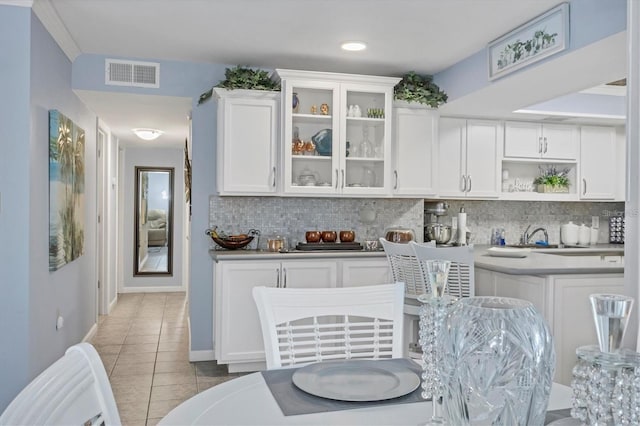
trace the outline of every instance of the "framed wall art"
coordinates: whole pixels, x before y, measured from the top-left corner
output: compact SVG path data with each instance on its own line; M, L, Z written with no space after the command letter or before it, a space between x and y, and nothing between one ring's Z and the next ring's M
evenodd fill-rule
M85 144L85 131L67 117L56 110L49 110L49 117L49 264L49 270L54 271L82 255L84 251L84 192Z
M489 68L488 73L489 80L498 79L510 73L528 66L545 58L558 53L568 48L569 44L569 3L563 3L559 5L495 40L488 44L487 51Z

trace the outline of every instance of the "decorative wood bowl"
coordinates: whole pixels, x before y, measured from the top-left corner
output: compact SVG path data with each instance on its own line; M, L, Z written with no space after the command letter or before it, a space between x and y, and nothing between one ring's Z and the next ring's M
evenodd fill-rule
M244 248L253 240L256 235L259 235L259 231L251 229L247 234L234 235L222 237L218 234L214 235L215 228L212 229L214 230L208 229L205 233L211 237L214 242L222 248L231 250Z

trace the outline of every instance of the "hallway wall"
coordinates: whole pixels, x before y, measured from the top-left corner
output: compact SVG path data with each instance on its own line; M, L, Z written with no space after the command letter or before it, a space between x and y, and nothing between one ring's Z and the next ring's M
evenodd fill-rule
M184 162L182 149L154 148L136 148L128 147L123 150L123 162L120 170L123 195L123 207L121 211L120 221L122 231L120 240L121 246L119 262L122 272L122 282L118 285L122 292L167 291L184 291L185 287L182 281L183 269L183 255L184 233L183 229L184 211ZM134 243L135 231L134 227L135 199L135 166L163 167L174 168L173 242L173 267L172 276L158 276L154 277L133 275Z

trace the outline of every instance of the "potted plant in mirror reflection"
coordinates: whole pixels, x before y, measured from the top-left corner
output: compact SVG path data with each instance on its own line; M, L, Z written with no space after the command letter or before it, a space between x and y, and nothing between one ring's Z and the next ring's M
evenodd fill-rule
M569 192L570 181L568 177L569 169L567 168L560 169L555 166L551 165L549 166L539 166L540 174L533 182L537 187L537 192L551 193L549 192L560 193L564 193Z

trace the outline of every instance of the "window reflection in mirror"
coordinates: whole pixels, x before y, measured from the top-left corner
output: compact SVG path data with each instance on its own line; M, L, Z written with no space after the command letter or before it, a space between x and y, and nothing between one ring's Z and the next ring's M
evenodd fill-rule
M135 170L136 181L135 208L135 227L136 233L134 241L134 275L161 275L165 276L172 275L173 200L174 182L174 168L144 167L137 166Z

